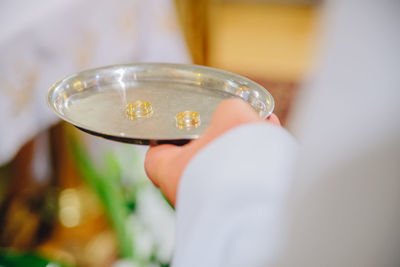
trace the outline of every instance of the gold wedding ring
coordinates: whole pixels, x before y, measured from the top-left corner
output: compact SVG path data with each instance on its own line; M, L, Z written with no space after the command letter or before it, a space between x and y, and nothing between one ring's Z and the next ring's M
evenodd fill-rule
M148 119L151 115L153 110L152 107L152 105L148 102L139 100L130 103L127 105L126 106L126 113L127 117L131 120L134 120L143 117L147 117Z
M193 128L197 128L200 124L200 117L199 113L189 110L191 111L186 111L180 112L175 116L176 120L176 127L178 127L180 129L186 129L188 130Z

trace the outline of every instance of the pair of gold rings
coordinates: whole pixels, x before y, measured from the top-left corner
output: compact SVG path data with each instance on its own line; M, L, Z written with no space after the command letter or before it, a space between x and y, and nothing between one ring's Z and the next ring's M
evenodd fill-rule
M152 106L149 102L145 101L137 100L126 105L126 114L129 120L135 120L143 117L150 118L153 112ZM200 124L200 117L199 113L191 110L186 110L188 111L183 111L176 114L175 117L176 123L176 127L180 129L188 129L197 128Z

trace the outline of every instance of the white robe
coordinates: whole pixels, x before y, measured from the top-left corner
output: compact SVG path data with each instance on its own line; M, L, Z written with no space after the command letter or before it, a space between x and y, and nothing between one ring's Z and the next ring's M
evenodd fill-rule
M327 1L324 14L324 32L320 62L314 77L305 89L294 110L290 128L294 138L285 130L272 125L248 125L237 128L220 137L195 156L184 171L179 187L177 199L177 233L176 248L173 265L177 267L216 266L400 266L400 121L397 116L400 110L400 1L348 1Z
M12 159L24 144L57 121L56 115L50 110L46 103L46 94L49 87L58 80L70 74L86 69L108 65L141 62L164 62L189 63L190 59L181 33L176 20L175 9L172 0L84 0L0 0L0 7L0 165L5 164ZM47 164L45 158L43 165Z

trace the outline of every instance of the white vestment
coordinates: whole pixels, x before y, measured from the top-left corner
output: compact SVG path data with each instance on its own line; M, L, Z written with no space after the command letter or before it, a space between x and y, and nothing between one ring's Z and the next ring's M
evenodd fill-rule
M108 65L141 62L165 62L188 63L190 59L181 33L176 20L175 8L172 0L87 0L83 1L77 0L1 0L0 6L0 166L10 161L24 144L56 122L58 117L46 105L46 94L50 86L67 75L86 69Z
M314 77L307 85L295 108L289 128L294 138L285 130L272 125L251 124L239 127L218 138L195 156L184 171L179 187L177 199L177 240L173 266L180 267L211 266L336 266L400 266L400 121L397 117L400 107L400 1L348 1L327 1L325 8L324 32L320 62Z

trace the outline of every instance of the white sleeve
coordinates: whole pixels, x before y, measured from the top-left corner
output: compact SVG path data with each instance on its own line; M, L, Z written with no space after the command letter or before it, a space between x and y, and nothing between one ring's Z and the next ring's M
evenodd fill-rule
M178 267L185 266L300 266L315 267L360 266L364 267L381 266L400 266L400 208L400 120L396 117L400 112L400 74L400 34L400 1L378 1L336 0L327 2L324 51L318 71L299 102L291 127L300 145L297 153L293 140L283 129L268 125L250 125L235 129L215 141L198 154L189 165L183 175L177 197L177 243L173 264Z
M279 213L288 192L288 188L296 145L291 135L282 128L269 124L251 124L236 128L217 139L198 154L189 164L183 175L179 188L177 203L177 243L173 262L173 266L262 266L275 251L280 238L279 232L281 224Z

